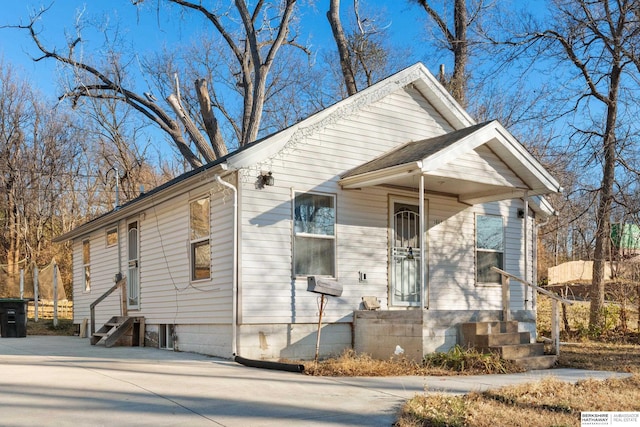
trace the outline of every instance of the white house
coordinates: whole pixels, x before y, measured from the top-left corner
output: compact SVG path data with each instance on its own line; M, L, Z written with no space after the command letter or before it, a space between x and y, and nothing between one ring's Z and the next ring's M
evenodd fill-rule
M237 355L252 359L314 358L319 317L319 294L307 292L308 276L329 277L342 287L341 297L328 297L322 320L320 355L329 355L351 348L389 358L399 344L411 358L449 349L459 341L459 324L470 321L498 319L503 311L501 276L489 268L494 265L526 281L535 282L536 244L536 221L552 213L542 195L561 191L558 183L499 122L476 123L421 64L416 64L282 131L251 144L216 161L182 175L124 205L55 239L74 242L74 323L90 317L89 305L111 287L118 273L126 277L128 316L145 317L145 344L226 357ZM521 283L511 281L509 314L518 321L520 330L535 333L535 301ZM96 318L100 324L120 314L119 297L115 292L96 307ZM362 304L365 297L374 307Z

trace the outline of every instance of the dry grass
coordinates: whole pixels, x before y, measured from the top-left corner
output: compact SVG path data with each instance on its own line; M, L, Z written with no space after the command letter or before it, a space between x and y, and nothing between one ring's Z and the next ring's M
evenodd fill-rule
M566 343L562 345L558 362L558 367L567 367L583 369L616 371L640 374L640 346L632 344L620 343L596 342L585 341L587 342Z
M607 293L608 301L603 310L605 323L603 331L598 331L599 336L609 337L614 340L627 339L634 336L633 332L639 326L637 299L630 299L626 298L613 288L609 288ZM590 333L588 328L590 304L589 300L578 301L571 305L566 307L561 322L562 338L566 340L577 340L589 337ZM537 302L537 314L538 318L537 327L538 335L550 337L551 323L551 300L543 295L538 295ZM579 297L585 296L586 290L586 285L576 285L573 290L562 290L563 294ZM554 293L560 290L554 287ZM638 343L636 334L635 343ZM569 331L563 330L568 327Z
M53 324L53 320L49 319L40 319L37 323L32 319L27 319L27 336L40 335L49 335L72 336L75 334L75 326L71 319L58 319L58 324L56 328Z
M640 374L626 379L612 379L603 381L587 380L572 384L549 378L538 382L521 385L505 387L497 390L463 396L449 396L440 394L418 396L408 401L404 406L400 417L396 424L397 427L434 426L450 426L491 427L507 425L516 427L557 426L580 426L580 411L640 411Z
M632 377L625 379L612 379L604 381L588 380L573 384L566 383L550 378L537 382L503 388L498 390L461 396L434 394L418 396L410 400L404 405L396 427L433 426L451 426L492 427L505 425L514 426L580 426L580 411L640 411L640 333L626 329L637 321L637 314L632 312L627 318L627 328L620 321L620 305L611 304L606 308L607 325L598 342L589 340L588 327L588 302L574 304L567 311L567 322L571 331L563 333L562 340L575 340L561 346L558 367L625 372L634 373ZM538 334L549 336L550 324L550 303L542 296L538 301Z
M417 375L425 375L425 369L420 365L404 358L395 358L387 360L377 360L372 358L366 354L358 354L352 350L347 350L337 357L317 362L311 361L300 362L306 367L304 371L307 375L320 376L394 376Z
M424 363L420 364L402 357L396 357L386 360L376 360L365 354L359 354L352 350L347 350L338 357L320 361L316 363L312 361L302 362L305 366L304 372L308 375L317 376L371 376L452 375L468 375L521 372L523 370L511 362L502 359L496 354L484 354L472 349L467 350L457 346L446 353L436 353L425 358Z

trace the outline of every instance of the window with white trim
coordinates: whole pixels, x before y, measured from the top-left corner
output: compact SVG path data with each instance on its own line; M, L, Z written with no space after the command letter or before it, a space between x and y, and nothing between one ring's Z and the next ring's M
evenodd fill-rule
M84 288L85 292L89 292L91 290L90 269L90 242L88 239L82 241L82 256L83 262L84 284Z
M335 196L331 195L315 193L295 193L294 203L294 276L313 275L335 276L335 255L336 251L335 220Z
M198 199L190 203L190 248L191 280L202 280L210 278L211 266L210 233L210 198L207 196Z
M106 231L106 247L110 247L114 246L118 244L118 231L117 226L113 226L115 227L109 228Z
M490 284L500 283L501 279L500 274L491 270L493 266L504 269L504 231L503 218L499 216L481 215L476 215L476 271L477 283L492 283Z

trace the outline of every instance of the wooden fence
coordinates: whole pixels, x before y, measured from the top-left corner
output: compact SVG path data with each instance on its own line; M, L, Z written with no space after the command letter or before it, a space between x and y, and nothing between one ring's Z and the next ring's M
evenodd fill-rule
M53 319L54 309L54 300L40 300L38 304L38 315L39 319ZM73 302L65 299L66 300L59 300L57 305L58 311L58 318L65 319L73 319ZM28 306L28 312L27 317L31 319L35 318L35 305L34 301L29 301Z

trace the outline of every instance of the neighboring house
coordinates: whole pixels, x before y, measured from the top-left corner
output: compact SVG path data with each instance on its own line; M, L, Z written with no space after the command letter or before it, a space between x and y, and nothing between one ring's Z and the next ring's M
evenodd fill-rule
M628 257L640 254L640 226L634 224L622 223L611 224L611 236L612 248L617 257L629 258Z
M129 315L145 316L146 344L225 357L235 354L254 359L314 358L319 311L317 294L306 291L309 275L333 277L343 289L341 297L329 297L322 321L320 355L334 354L351 347L382 357L391 357L399 344L410 357L420 358L424 353L447 350L458 342L458 323L499 317L502 309L501 276L489 269L493 264L527 281L535 282L536 220L553 212L541 195L561 191L558 183L505 128L495 121L477 124L421 64L416 64L286 129L185 174L56 239L74 242L74 323L89 317L89 305L111 287L118 272L127 277ZM520 328L535 333L535 306L527 305L524 285L511 281L511 316L521 321ZM119 296L114 294L96 308L98 323L119 314ZM365 311L363 297L380 305L380 309Z

